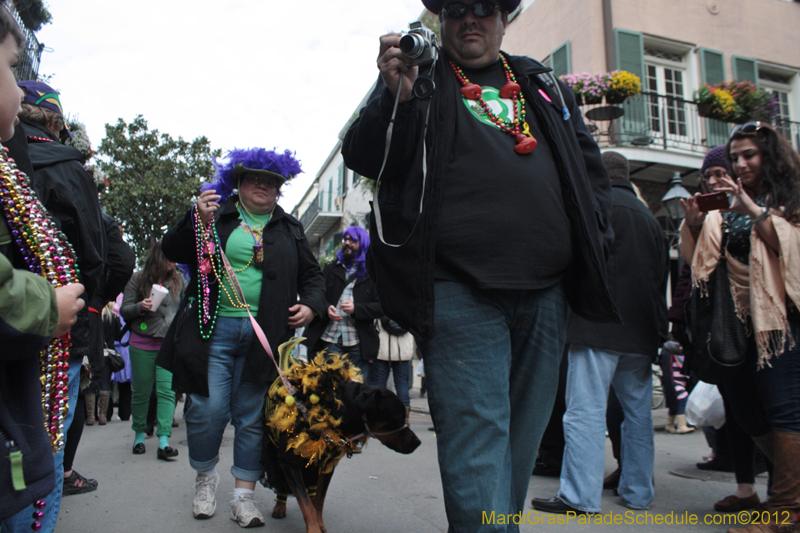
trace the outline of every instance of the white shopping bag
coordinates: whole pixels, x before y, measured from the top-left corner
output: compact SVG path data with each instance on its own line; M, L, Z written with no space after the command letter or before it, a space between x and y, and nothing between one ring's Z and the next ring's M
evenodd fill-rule
M708 426L712 426L716 429L721 428L725 422L725 411L722 398L716 385L713 385L700 381L695 386L688 398L686 408L686 419L689 424L696 427Z

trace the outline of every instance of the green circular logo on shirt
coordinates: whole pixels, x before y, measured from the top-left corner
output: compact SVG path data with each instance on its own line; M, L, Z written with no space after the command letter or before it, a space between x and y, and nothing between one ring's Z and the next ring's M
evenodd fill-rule
M507 122L512 122L514 118L513 111L513 101L510 99L500 98L498 89L488 86L482 87L482 98L487 105L495 115ZM477 101L470 100L462 96L462 101L474 117L483 123L492 127L499 128L490 119L483 106Z
M148 327L146 323L141 323L140 326L140 328L142 331L147 330Z

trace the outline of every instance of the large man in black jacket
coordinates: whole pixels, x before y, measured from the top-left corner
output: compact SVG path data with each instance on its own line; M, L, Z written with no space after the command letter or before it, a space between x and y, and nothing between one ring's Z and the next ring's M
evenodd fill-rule
M337 252L337 260L325 266L323 272L326 287L327 313L321 316L320 320L306 328L307 345L315 352L324 349L337 353L347 353L352 362L361 369L365 381L369 382L371 367L370 361L377 357L379 346L379 335L375 325L375 320L383 316L376 288L366 270L365 259L370 243L369 236L365 230L357 226L350 226L343 234L342 248Z
M604 473L606 418L606 401L611 383L625 413L622 435L621 474L617 491L625 505L633 509L647 509L654 496L653 479L654 444L651 410L652 380L651 366L667 333L667 316L666 295L669 266L667 241L657 220L637 197L629 178L627 158L615 152L605 152L602 157L612 179L612 212L611 223L615 237L608 263L609 286L624 324L596 324L574 315L570 316L567 334L569 346L569 368L566 391L567 409L563 418L565 442L560 489L555 498L533 500L533 507L549 512L578 512L599 513Z
M522 513L538 444L552 408L566 332L567 303L581 316L605 321L617 319L605 280L605 257L613 236L607 220L610 212L610 184L596 144L585 128L571 91L538 61L499 52L509 15L519 4L519 0L422 0L427 8L440 16L442 43L439 59L431 65L412 66L400 48L400 34L381 36L378 64L380 76L375 90L344 137L343 154L348 167L369 178L380 178L371 221L372 243L367 267L377 287L384 312L402 326L421 336L446 506L451 532L517 530L515 524L482 524L482 516ZM411 89L421 78L433 78L434 84L417 83L417 89L436 86L432 98Z

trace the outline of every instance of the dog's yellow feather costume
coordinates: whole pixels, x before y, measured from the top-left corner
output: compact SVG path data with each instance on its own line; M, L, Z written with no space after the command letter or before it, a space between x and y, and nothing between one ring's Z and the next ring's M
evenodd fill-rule
M344 383L351 381L363 381L359 370L345 357L323 351L310 358L308 364L291 357L292 350L303 338L295 338L279 347L280 366L290 384L295 388L295 394L291 397L279 376L269 389L266 405L266 416L272 442L280 448L281 434L285 436L286 450L308 460L307 466L315 465L324 473L330 473L345 454L350 455L358 452L366 437L353 442L348 441L349 436L342 434L339 429L342 421L343 402L338 397ZM298 402L307 408L307 416L303 416L298 406Z

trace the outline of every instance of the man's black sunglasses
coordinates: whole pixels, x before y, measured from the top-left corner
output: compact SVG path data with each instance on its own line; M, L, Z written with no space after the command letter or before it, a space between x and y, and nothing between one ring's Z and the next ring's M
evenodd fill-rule
M499 9L499 6L489 1L481 1L471 5L458 2L448 4L443 7L443 12L449 19L459 19L466 16L467 11L471 11L473 15L480 18L484 18L492 15L495 9Z
M756 132L764 126L763 122L758 121L746 122L748 123L738 125L734 127L731 133L731 137L739 132L748 134Z

